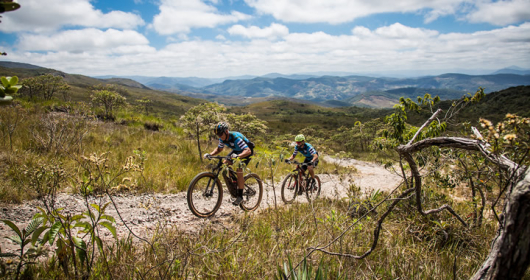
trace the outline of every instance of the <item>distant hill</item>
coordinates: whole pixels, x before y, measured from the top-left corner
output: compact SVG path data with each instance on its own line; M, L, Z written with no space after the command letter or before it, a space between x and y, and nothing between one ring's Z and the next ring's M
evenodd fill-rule
M230 105L243 105L266 100L283 99L287 100L293 99L328 107L354 106L378 108L391 108L402 96L416 100L418 96L424 96L426 92L434 96L438 96L443 100L457 99L467 93L473 93L480 87L484 88L486 93L490 93L512 87L523 85L530 85L530 75L524 75L509 73L500 73L488 75L470 75L451 73L435 76L428 76L408 78L373 77L356 75L342 76L318 76L310 74L284 75L277 73L271 73L261 77L246 76L218 79L212 79L193 77L182 78L174 77L156 77L134 76L127 77L103 76L98 80L106 80L139 88L143 87L151 89L165 91L195 98L204 99ZM8 70L18 66L23 79L25 72L21 69L36 71L43 73L53 71L61 75L65 74L52 69L41 68L33 65L10 62ZM515 67L510 67L497 72L518 71L523 72L527 70ZM35 76L35 72L28 73Z
M0 61L0 66L6 68L11 68L30 69L45 69L42 67L30 64L14 62L6 61Z
M525 69L515 66L509 66L511 67L504 68L497 71L491 74L511 74L526 75L530 75L530 69Z
M164 115L173 116L182 114L190 108L206 101L207 100L191 97L181 94L151 89L140 83L131 79L117 78L99 79L81 75L73 74L69 74L52 69L44 68L27 64L0 62L0 76L16 76L22 79L46 74L61 75L71 88L71 97L72 101L89 101L93 86L104 84L115 84L123 87L123 92L119 92L126 97L128 103L135 105L137 101L143 98L151 99L154 110ZM2 65L8 65L9 67L5 67Z
M459 98L467 92L474 93L479 87L483 87L487 93L504 89L510 87L522 85L530 85L530 75L501 74L493 75L484 75L444 74L444 75L402 79L392 78L379 78L360 76L335 77L331 76L316 77L300 80L281 78L267 78L261 77L248 80L227 80L222 83L207 86L202 89L208 93L226 96L253 97L269 97L274 96L306 100L330 105L329 100L345 102L354 105L374 107L391 107L396 103L400 96L404 96L414 99L427 93L440 96L442 100Z

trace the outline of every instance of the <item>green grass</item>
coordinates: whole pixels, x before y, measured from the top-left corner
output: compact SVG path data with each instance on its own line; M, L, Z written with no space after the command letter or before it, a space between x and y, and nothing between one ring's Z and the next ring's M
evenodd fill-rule
M453 270L457 270L458 279L468 279L481 264L490 248L486 245L493 236L495 227L493 222L489 220L483 228L465 230L455 223L451 223L453 229L448 230L450 238L447 242L442 242L435 225L426 224L404 201L397 212L391 214L385 223L377 248L365 259L358 260L342 256L333 256L309 249L326 245L346 231L340 239L329 246L326 250L342 254L362 255L371 245L376 216L357 222L348 215L348 202L320 199L312 206L308 204L296 204L249 215L241 214L231 221L215 217L197 232L191 233L183 226L175 225L170 229L159 229L152 238L153 246L143 243L133 243L129 240L122 240L106 248L106 255L109 260L108 267L99 257L92 278L111 276L118 279L143 278L157 278L168 273L168 279L206 279L273 279L277 274L277 268L290 260L295 267L306 259L313 272L320 266L327 274L327 279L453 279ZM38 268L35 274L39 278L62 276L53 259ZM443 213L440 218L450 218ZM346 229L356 223L351 229Z
M444 213L432 217L435 221L445 221L449 240L442 239L438 225L417 214L412 202L405 201L386 219L378 245L373 254L362 260L313 252L308 248L328 244L352 226L341 238L329 246L327 250L344 254L362 254L370 247L377 216L371 216L356 223L348 214L349 200L336 201L321 198L314 205L297 204L250 214L242 214L232 219L214 218L206 222L198 232L190 232L182 225L159 229L152 238L153 246L122 239L106 248L107 260L98 256L92 277L96 280L110 276L121 279L144 278L273 279L278 273L278 268L291 260L294 266L306 260L314 274L319 266L329 278L352 279L452 279L455 268L459 279L468 279L482 263L490 248L491 239L495 233L496 223L488 219L481 228L464 229L450 216ZM104 155L109 173L115 174L132 157L136 163L143 163L141 170L124 172L106 186L130 192L153 192L174 193L185 191L190 181L197 173L208 170L208 162L200 160L195 140L187 137L178 125L178 113L185 111L186 98L177 102L158 107L153 114L145 115L131 108L117 112L115 122L103 122L93 119L94 111L77 103L49 102L38 104L22 102L23 111L17 111L11 107L2 108L0 115L4 120L14 120L17 115L21 117L11 138L11 147L6 130L8 123L3 120L0 160L0 202L16 203L37 197L28 172L57 166L63 168L70 179L59 182L61 190L75 192L79 190L79 182L86 174L83 168L83 156ZM342 112L338 109L323 111L305 105L281 113L281 117L274 116L274 108L262 113L272 126L272 133L253 140L258 144L257 154L250 165L251 170L264 179L271 176L271 159L276 160L273 167L276 187L293 166L281 163L280 152L286 157L293 151L289 144L296 133L310 125L316 125L310 141L322 151L333 156L344 147L330 136L342 123L329 121L340 117L347 126L359 119L358 114L373 112L368 110ZM28 267L25 273L37 278L64 278L57 259L51 258L37 265ZM472 211L467 204L449 201L436 188L425 192L426 208L451 203L458 213L468 214ZM371 153L353 149L340 155L365 160L383 160L396 154ZM318 167L319 173L341 174L346 170L323 162ZM218 144L216 139L201 139L202 153L211 151ZM55 107L71 105L70 114L53 112ZM161 131L145 130L145 123L159 124ZM55 134L50 138L46 128L55 128ZM58 137L57 131L62 131L67 138ZM162 96L159 102L164 103L169 96Z

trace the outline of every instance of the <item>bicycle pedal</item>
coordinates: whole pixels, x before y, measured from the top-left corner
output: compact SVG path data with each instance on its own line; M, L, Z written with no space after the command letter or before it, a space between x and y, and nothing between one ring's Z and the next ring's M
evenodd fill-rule
M231 203L235 206L239 206L243 201L243 197L238 197Z

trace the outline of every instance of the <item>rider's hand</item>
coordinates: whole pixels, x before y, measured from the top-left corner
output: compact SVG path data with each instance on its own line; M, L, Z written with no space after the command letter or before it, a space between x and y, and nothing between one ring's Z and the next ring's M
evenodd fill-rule
M286 163L290 163L290 160L289 159L285 159L284 162Z
M203 158L208 159L212 158L210 157L212 156L208 153L207 153L203 155Z
M239 156L236 154L232 154L231 157L233 159L237 158Z

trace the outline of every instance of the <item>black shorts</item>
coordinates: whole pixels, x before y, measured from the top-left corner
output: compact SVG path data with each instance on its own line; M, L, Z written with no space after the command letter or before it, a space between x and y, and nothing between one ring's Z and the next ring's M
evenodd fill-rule
M312 160L312 158L306 158L303 163L310 163ZM314 163L313 166L316 167L317 167L317 166L319 162L318 157L317 159ZM307 170L307 166L306 165L302 165L302 167L304 171Z

